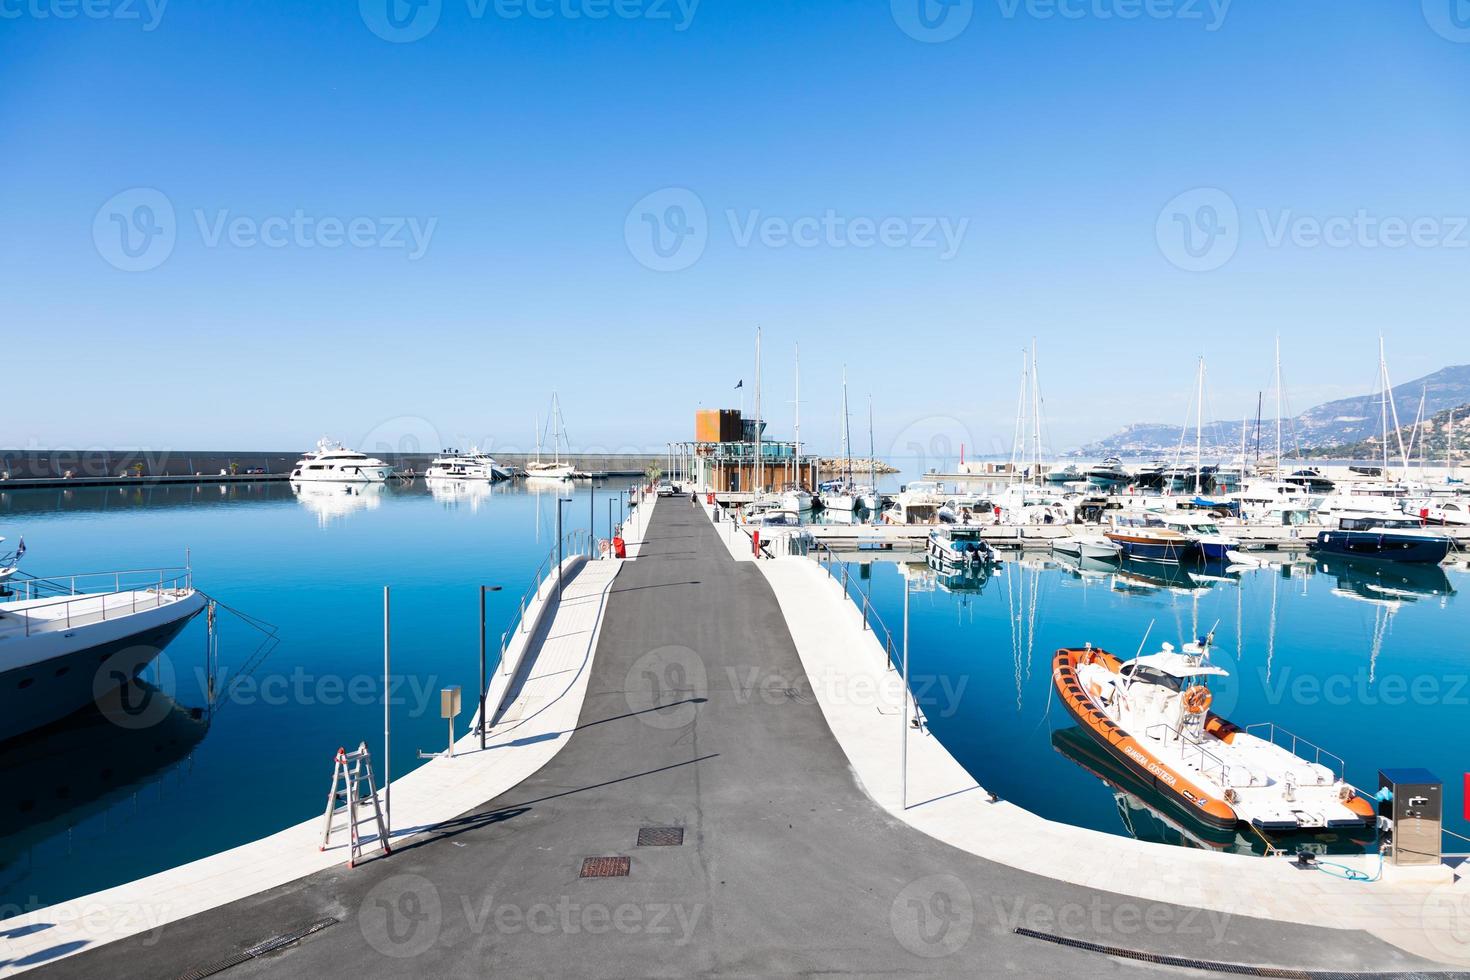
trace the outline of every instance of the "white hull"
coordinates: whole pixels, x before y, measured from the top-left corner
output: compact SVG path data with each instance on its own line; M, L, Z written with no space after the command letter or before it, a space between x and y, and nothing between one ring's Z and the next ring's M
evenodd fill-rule
M103 594L84 594L17 601L0 604L0 687L0 741L69 715L127 682L156 657L189 618L203 608L205 597L191 588L154 587ZM146 723L146 702L133 714L118 723Z
M568 464L546 464L533 462L526 465L526 477L533 479L566 480L573 478L574 468Z
M822 494L821 500L824 509L829 510L849 513L856 510L858 501L856 495L845 493Z
M783 492L780 498L782 508L786 510L800 512L810 511L813 506L813 495L804 490L792 490Z

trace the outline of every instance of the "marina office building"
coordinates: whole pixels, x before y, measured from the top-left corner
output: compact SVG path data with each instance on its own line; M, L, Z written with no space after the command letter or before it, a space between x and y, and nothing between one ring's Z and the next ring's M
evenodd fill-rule
M701 409L696 411L694 441L675 444L674 476L704 489L721 492L777 491L799 486L813 491L818 481L819 456L800 453L800 443L764 439L766 422L743 418L739 409Z

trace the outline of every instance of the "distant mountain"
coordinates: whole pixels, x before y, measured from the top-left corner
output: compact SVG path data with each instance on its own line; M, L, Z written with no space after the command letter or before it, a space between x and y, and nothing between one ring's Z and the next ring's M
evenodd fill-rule
M1380 396L1372 393L1325 403L1283 422L1283 439L1288 450L1305 452L1357 445L1375 437L1382 429ZM1470 404L1470 364L1443 368L1431 375L1395 386L1392 390L1392 404L1397 407L1399 423L1411 427L1419 409L1421 394L1425 399L1426 415L1441 413ZM1181 444L1181 422L1171 423L1138 423L1068 454L1080 457L1171 457ZM1241 419L1207 423L1204 430L1205 454L1212 457L1232 455L1240 451ZM1262 419L1260 436L1263 450L1274 449L1275 419ZM1186 453L1192 455L1196 438L1192 429L1182 437ZM1252 421L1247 437L1254 447L1255 427Z
M1390 465L1402 458L1400 448L1409 453L1412 460L1425 459L1433 463L1451 458L1463 461L1470 453L1470 402L1435 414L1422 427L1422 434L1416 437L1413 420L1395 432L1391 432L1388 440ZM1304 455L1329 459L1381 459L1383 455L1382 442L1376 433L1366 439L1350 443L1327 446L1307 451Z

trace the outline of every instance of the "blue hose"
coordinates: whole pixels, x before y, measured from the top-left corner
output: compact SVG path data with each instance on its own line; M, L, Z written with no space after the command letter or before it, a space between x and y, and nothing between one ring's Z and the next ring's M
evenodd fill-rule
M1315 865L1317 869L1328 875L1350 881L1367 882L1373 882L1379 880L1382 875L1384 856L1380 849L1378 871L1373 877L1369 877L1366 873L1342 864L1334 862L1317 861ZM1329 868L1342 869L1339 871L1328 870Z

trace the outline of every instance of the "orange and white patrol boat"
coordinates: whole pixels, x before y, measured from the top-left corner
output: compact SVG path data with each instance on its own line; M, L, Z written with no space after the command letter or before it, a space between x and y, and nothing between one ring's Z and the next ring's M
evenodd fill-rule
M1269 723L1241 729L1209 710L1212 698L1208 680L1229 673L1209 662L1209 637L1178 650L1165 642L1160 652L1125 661L1090 644L1081 649L1059 649L1053 663L1053 681L1064 703L1083 729L1109 753L1156 790L1184 805L1203 821L1225 829L1244 821L1260 830L1277 832L1372 825L1375 819L1374 806L1343 779L1343 760Z

